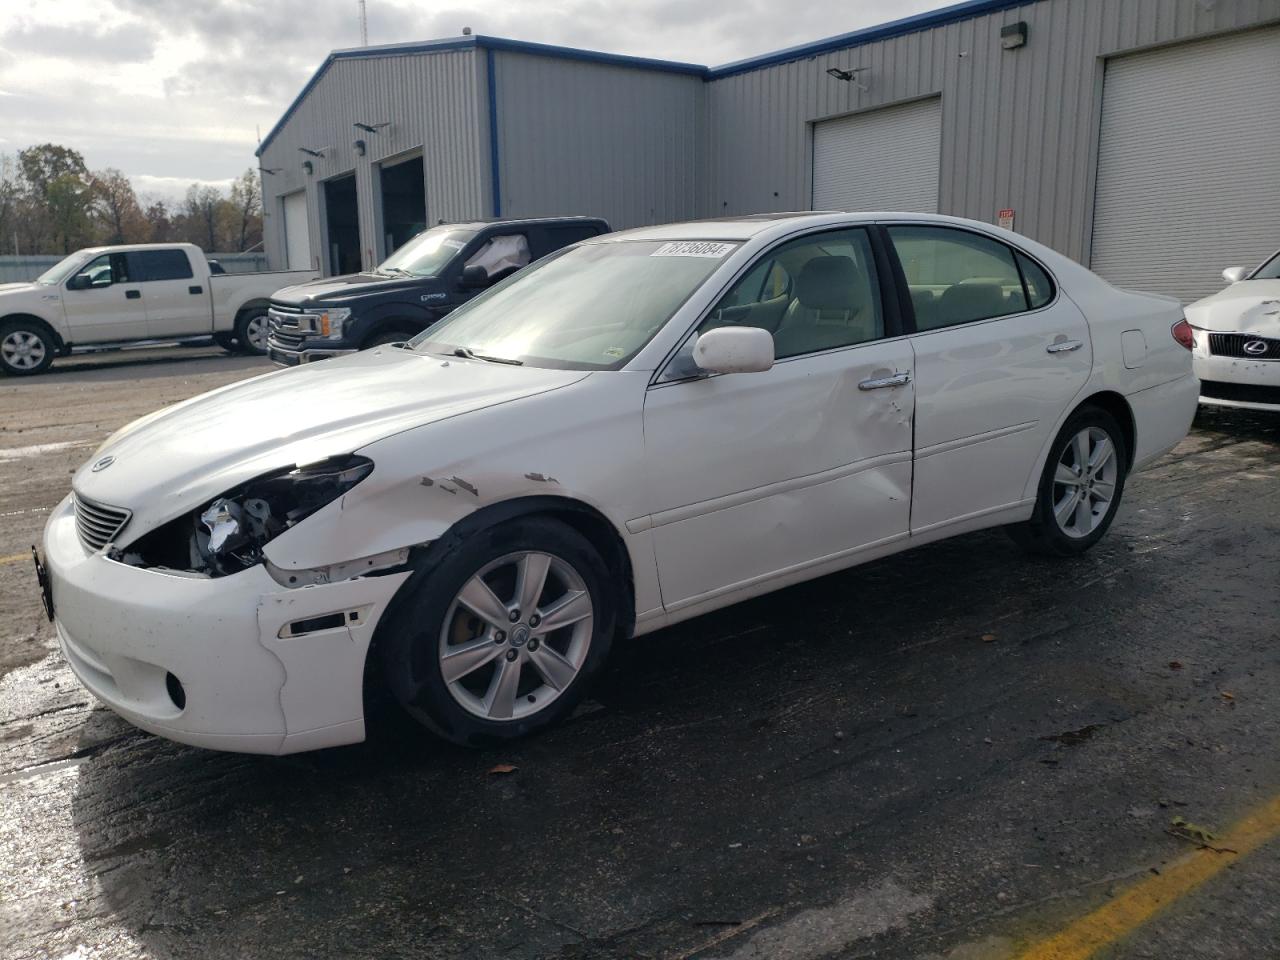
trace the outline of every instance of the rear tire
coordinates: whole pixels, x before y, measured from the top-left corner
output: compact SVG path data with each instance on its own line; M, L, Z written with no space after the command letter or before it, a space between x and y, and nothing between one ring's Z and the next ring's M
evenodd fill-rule
M1129 462L1125 436L1115 418L1100 408L1085 405L1070 416L1053 442L1038 486L1034 511L1030 521L1007 528L1011 538L1029 552L1050 556L1073 556L1086 552L1104 536L1114 519L1123 493Z
M235 323L235 336L238 352L247 355L265 355L267 351L268 325L266 308L251 308L241 313Z
M485 747L537 732L567 716L577 705L608 656L616 622L617 601L605 563L590 542L571 527L550 518L529 515L479 531L447 547L442 555L429 555L405 584L379 630L378 642L387 686L408 713L439 736L466 747Z
M18 319L0 324L0 372L12 376L27 376L39 374L47 370L58 350L55 340L41 323Z

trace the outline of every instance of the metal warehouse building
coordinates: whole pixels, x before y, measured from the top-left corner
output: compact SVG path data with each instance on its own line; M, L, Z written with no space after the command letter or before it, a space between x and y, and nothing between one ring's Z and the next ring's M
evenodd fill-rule
M1006 224L1083 262L1117 284L1193 299L1219 288L1223 266L1258 263L1280 243L1280 0L972 0L952 7L716 68L570 49L481 36L334 51L261 144L268 255L274 264L344 272L370 267L426 224L466 219L579 213L604 216L617 228L681 219L796 209L935 211Z

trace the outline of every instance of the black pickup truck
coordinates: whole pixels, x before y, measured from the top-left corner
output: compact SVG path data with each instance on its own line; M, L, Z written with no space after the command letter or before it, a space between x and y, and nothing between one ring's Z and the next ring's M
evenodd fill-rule
M611 231L606 221L597 218L567 217L455 223L437 226L418 234L370 272L319 279L279 290L270 298L268 354L275 363L288 366L409 339L488 287L531 262L562 247Z

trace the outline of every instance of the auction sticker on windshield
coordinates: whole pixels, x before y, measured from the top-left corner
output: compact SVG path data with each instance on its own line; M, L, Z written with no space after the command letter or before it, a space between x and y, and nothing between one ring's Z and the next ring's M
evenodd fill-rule
M721 242L704 241L667 242L649 255L655 257L685 257L720 258L724 256L734 248L734 244Z

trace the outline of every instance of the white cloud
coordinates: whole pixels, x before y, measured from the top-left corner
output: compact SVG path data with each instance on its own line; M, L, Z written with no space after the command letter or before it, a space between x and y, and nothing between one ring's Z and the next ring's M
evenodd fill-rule
M178 196L193 182L225 182L253 165L257 131L268 131L330 50L358 45L357 5L349 0L45 0L30 4L6 3L0 6L0 96L5 97L5 149L11 151L34 143L55 142L81 150L91 168L118 167L145 192ZM411 0L368 0L370 43L387 43L458 35L468 25L474 33L715 65L944 6L947 0L812 0L803 4L779 4L772 0L720 0L695 4L682 0L474 0L443 10Z

